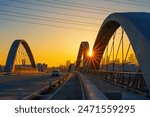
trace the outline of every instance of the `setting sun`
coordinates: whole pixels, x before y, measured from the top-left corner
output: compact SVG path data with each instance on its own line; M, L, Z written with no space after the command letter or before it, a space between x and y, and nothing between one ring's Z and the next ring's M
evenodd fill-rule
M88 54L89 57L92 57L93 55L92 48L90 48Z

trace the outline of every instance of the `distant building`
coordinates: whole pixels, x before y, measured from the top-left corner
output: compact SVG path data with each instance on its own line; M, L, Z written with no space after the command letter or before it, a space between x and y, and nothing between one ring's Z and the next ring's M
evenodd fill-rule
M71 60L67 60L66 63L66 67L68 68L69 67L71 62L69 61Z
M42 71L45 72L47 71L47 64L43 63L42 66Z
M47 70L47 64L43 63L44 64L38 63L37 66L38 71L41 72L46 72Z
M64 65L60 65L58 69L62 72L64 73L68 72L68 68Z
M71 72L75 71L75 64L70 64L70 65L68 68L69 73L71 70Z
M41 63L38 63L37 66L37 70L40 72L42 72L42 67Z

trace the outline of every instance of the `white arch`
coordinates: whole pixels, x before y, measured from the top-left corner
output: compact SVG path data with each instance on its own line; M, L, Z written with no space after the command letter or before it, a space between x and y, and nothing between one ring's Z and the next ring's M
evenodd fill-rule
M122 26L128 36L131 43L136 56L141 68L145 80L149 90L150 90L150 51L150 13L146 13L140 12L141 13L136 12L133 12L129 13L115 13L108 16L103 23L97 36L93 49L94 53L98 56L98 58L96 62L95 61L96 67L97 70L99 68L99 64L103 55L105 48L114 32L116 31L119 26ZM98 60L98 64L96 63Z
M9 51L9 54L8 54L6 63L5 67L5 71L8 72L14 72L15 68L15 61L19 45L22 44L26 51L30 60L32 68L36 68L36 67L33 55L32 54L31 50L29 46L25 40L15 40L12 45Z

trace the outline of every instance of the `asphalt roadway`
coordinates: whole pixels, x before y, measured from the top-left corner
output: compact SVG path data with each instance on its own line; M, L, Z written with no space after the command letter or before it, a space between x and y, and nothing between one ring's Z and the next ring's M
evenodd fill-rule
M14 100L18 99L18 98L17 94L18 95L17 91L21 89L22 91L22 95L23 97L28 95L44 87L50 83L48 82L51 82L63 76L64 75L57 77L52 77L49 73L45 74L47 73L43 74L27 75L4 75L0 76L0 100Z
M80 81L78 77L74 75L75 76L70 77L72 78L70 79L69 80L62 88L52 99L53 100L82 100L83 99L82 94Z

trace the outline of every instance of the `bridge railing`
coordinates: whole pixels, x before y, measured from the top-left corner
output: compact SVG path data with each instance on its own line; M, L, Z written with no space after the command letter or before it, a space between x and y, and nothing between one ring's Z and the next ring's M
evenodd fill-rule
M102 79L112 83L121 87L125 88L129 90L136 91L134 92L140 93L146 95L148 94L148 89L144 79L143 76L142 72L130 72L114 71L98 70L92 70L88 71L88 75L89 74L95 75Z

